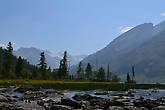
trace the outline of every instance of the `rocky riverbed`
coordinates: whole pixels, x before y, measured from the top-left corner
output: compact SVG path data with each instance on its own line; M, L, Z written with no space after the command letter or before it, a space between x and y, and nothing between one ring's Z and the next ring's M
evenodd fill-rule
M8 109L16 110L14 109L21 110L165 110L165 90L158 90L154 89L146 90L140 90L118 91L103 91L99 90L93 91L64 91L60 92L52 89L48 89L36 88L29 86L11 86L7 88L0 88L0 109L4 110Z

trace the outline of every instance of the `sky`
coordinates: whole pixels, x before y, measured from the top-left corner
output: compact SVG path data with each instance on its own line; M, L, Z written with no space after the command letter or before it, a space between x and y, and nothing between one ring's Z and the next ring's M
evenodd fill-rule
M83 54L88 55L93 53L103 48L110 43L110 42L121 34L136 26L140 24L146 23L150 23L157 24L165 20L165 0L0 0L0 46L4 46L10 41L12 42L15 50L21 47L35 47L43 50L47 50L54 53L61 51L67 50L70 54L75 55L81 55Z

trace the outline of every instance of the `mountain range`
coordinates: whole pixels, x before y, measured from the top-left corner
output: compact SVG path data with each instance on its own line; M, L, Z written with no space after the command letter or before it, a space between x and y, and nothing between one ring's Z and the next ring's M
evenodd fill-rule
M53 53L46 50L44 50L38 49L34 47L29 47L31 48L20 48L12 53L14 54L14 55L18 57L19 56L23 57L25 59L31 64L35 65L39 64L40 54L42 52L44 52L45 53L46 61L48 65L48 67L49 65L52 69L57 68L59 67L59 63L62 58L63 58L64 52L64 51L59 52L57 53ZM68 65L73 66L71 65L75 65L77 64L87 56L85 55L83 55L73 56L69 54L67 54L69 63Z
M147 23L141 24L122 34L109 43L106 47L88 56L84 55L77 56L73 56L68 54L69 65L71 65L71 73L76 73L77 67L77 65L81 60L84 70L88 62L92 64L93 70L97 70L101 66L105 68L106 71L109 65L110 70L113 74L117 74L121 77L122 81L126 81L126 75L128 72L131 73L131 67L134 66L135 68L136 81L142 83L148 82L147 83L165 82L165 21L164 21L154 26L152 23ZM14 50L14 55L19 56L21 56L29 61L30 63L35 65L39 63L40 54L43 50L38 49L33 47L29 48L21 48L15 51ZM51 68L57 68L59 65L59 61L62 59L63 55L63 51L58 53L52 53L48 51L43 51L45 52L46 60L48 64Z
M82 60L82 63L84 70L88 62L92 64L93 70L95 70L102 66L107 70L109 63L110 70L115 74L119 75L123 81L126 80L126 75L128 72L131 73L131 68L134 64L135 69L136 81L139 82L143 83L148 82L152 83L159 82L165 82L165 21L162 22L154 26L152 23L147 23L141 24L122 34L111 42L104 48L90 55ZM75 73L77 68L76 66L72 66L72 72Z

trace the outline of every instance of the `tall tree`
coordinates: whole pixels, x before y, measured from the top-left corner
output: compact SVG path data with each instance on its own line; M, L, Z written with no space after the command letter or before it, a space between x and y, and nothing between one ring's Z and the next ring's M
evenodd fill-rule
M13 49L12 44L13 43L9 42L7 48L7 52L11 55L12 55Z
M68 70L67 59L67 51L64 52L63 63L63 68L62 66L63 70L64 78L67 78L68 74Z
M107 69L106 80L109 81L110 81L112 77L112 74L109 69L109 63Z
M132 67L132 81L135 81L135 73L134 64Z
M86 75L88 80L92 80L92 76L93 78L92 73L92 68L90 64L91 63L88 63L86 69L85 68Z
M104 81L105 79L105 72L103 67L99 67L101 68L98 70L97 80L100 81Z
M83 78L84 80L84 72L82 68L82 63L81 60L78 66L77 73L77 78L82 80Z
M10 43L9 41L6 52L4 65L3 72L5 75L4 74L5 78L14 78L15 76L14 72L13 71L13 65L14 67L13 62L13 54L12 56L13 49L11 41Z
M65 51L64 54L64 56L62 60L60 62L59 71L58 75L59 73L58 77L59 75L60 79L66 79L68 76L68 71L67 58L67 51Z
M44 52L41 52L40 57L40 63L38 64L40 69L42 79L47 79L47 75L46 71L47 69L47 65L45 56Z
M130 81L130 76L128 72L127 74L127 83L131 82Z
M21 74L23 67L23 60L20 55L19 58L18 57L17 62L15 68L16 77L18 78L22 77L22 74Z

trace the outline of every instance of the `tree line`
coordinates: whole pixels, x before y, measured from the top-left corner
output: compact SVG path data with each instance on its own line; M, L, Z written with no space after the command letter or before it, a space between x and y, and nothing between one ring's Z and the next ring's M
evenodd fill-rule
M39 63L36 65L32 65L25 59L20 56L17 59L17 57L13 55L13 49L12 44L13 43L9 42L6 49L5 49L1 47L0 50L0 78L3 79L34 79L51 80L55 79L56 80L65 80L63 79L70 80L85 80L102 81L106 81L119 82L120 80L120 78L116 75L111 73L109 69L109 64L106 73L105 70L103 67L101 67L97 70L92 70L92 67L90 63L88 63L84 71L82 67L82 62L79 63L76 74L69 74L67 60L67 51L64 52L64 56L63 57L60 61L59 68L53 69L53 70L47 65L45 56L44 52L41 52L40 57Z

